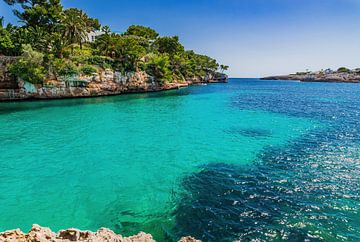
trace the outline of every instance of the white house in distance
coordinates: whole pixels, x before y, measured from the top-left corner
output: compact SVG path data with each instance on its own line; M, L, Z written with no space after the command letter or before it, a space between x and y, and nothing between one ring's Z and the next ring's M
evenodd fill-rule
M101 31L92 31L93 32L89 32L87 35L87 39L86 41L91 43L95 41L98 36L105 34L105 32Z

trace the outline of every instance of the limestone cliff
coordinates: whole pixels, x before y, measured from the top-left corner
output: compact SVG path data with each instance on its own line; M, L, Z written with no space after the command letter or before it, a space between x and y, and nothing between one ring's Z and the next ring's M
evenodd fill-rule
M55 75L51 75L45 80L43 84L32 84L13 77L9 72L7 68L8 64L12 63L16 59L8 57L0 57L0 101L32 99L51 99L62 98L85 97L113 95L117 95L125 93L132 93L151 92L181 88L192 84L203 83L226 82L228 77L225 75L218 77L208 76L203 78L197 77L190 80L183 80L179 81L175 80L171 82L159 82L144 72L140 71L123 74L109 69L104 69L98 68L97 72L89 76L82 75L71 77L59 77Z

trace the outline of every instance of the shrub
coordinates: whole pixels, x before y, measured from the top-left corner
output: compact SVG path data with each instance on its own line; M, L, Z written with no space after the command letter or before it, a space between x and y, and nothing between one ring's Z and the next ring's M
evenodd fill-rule
M68 46L63 49L63 56L70 59L78 57L88 57L92 56L93 52L93 51L90 45L86 43L82 46L81 48L79 44L72 44Z
M22 45L23 52L21 56L14 64L9 66L9 69L12 74L20 78L25 81L35 84L40 84L44 81L46 74L46 69L42 66L43 60L44 55L36 51L34 51L30 45Z
M70 61L66 61L63 59L55 59L52 64L55 69L56 74L60 76L65 77L73 76L79 74L77 66L72 62Z
M91 65L97 65L105 69L108 68L109 68L114 64L114 60L110 57L102 56L95 55L87 58L87 63Z
M347 68L345 67L340 67L337 71L343 73L347 73L351 71Z
M86 66L82 66L80 69L80 72L85 75L89 76L92 75L97 72L97 69L90 65L84 65Z
M72 56L70 59L73 63L77 65L82 64L87 64L88 57L82 56Z
M173 78L172 77L172 73L170 69L170 63L169 59L167 55L157 55L153 54L148 56L148 61L144 64L144 68L147 73L155 78L158 82L163 83L167 81L171 82Z

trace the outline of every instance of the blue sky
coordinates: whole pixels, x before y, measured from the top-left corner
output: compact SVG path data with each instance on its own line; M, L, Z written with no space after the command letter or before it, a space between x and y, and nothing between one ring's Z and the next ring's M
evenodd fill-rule
M182 42L187 49L193 49L198 52L212 56L221 62L230 66L229 74L233 77L256 77L275 74L284 74L308 69L315 70L345 66L352 68L360 67L360 0L180 0L63 0L64 7L77 7L86 11L90 16L97 17L103 25L109 25L112 30L123 31L131 24L142 24L153 28L163 35L179 35ZM16 22L9 7L1 1L0 6L0 15L4 16L7 21Z

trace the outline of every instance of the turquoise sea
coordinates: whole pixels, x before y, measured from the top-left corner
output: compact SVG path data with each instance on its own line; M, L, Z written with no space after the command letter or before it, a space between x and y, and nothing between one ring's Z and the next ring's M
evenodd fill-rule
M185 235L191 235L205 241L226 241L258 239L264 241L360 241L360 84L308 83L280 81L263 81L256 79L230 79L229 84L215 84L157 93L78 99L8 103L0 103L0 231L19 228L26 232L35 223L57 230L73 227L89 230L107 227L125 235L131 235L142 231L150 233L159 241L171 241Z

